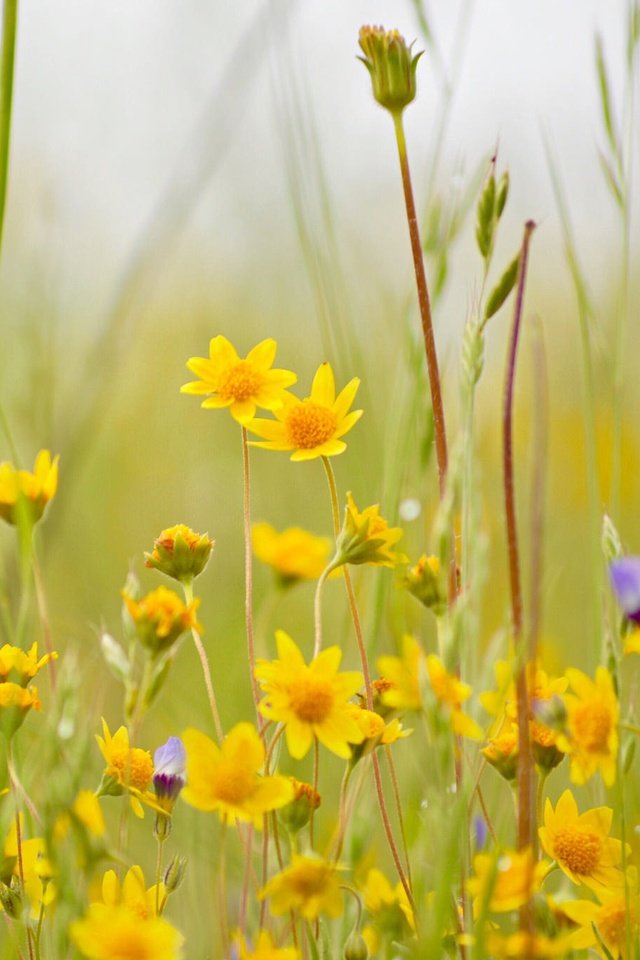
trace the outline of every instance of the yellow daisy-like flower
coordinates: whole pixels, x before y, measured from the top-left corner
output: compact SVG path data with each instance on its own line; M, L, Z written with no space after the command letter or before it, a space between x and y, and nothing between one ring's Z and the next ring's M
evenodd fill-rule
M401 656L384 655L378 658L377 663L378 669L385 682L379 689L380 703L390 708L405 711L422 711L421 680L421 673L426 670L426 657L417 640L409 634L404 634L401 644Z
M202 573L206 566L215 543L207 534L198 534L184 524L179 524L163 530L155 541L152 553L145 552L145 566L156 569L168 576L181 582L190 582Z
M610 674L603 666L598 666L594 681L577 669L570 668L565 672L571 691L564 696L567 712L567 722L566 731L557 737L557 745L560 750L569 754L571 763L570 776L574 783L583 784L599 770L606 786L611 787L615 781L617 756L619 741L618 730L619 706Z
M404 888L399 881L394 888L382 871L377 868L371 868L367 873L362 891L366 910L371 914L377 914L398 907L411 929L415 931L415 918Z
M497 856L480 852L473 858L474 876L470 877L467 884L468 891L474 898L474 911L478 915L487 895L489 896L489 909L494 912L509 912L523 906L539 888L549 868L548 861L535 861L530 847L519 851L507 850Z
M137 601L123 590L121 594L127 609L135 625L138 638L143 645L152 652L157 654L166 650L176 642L182 634L193 628L201 633L202 629L197 620L197 609L201 600L197 598L186 605L176 592L161 585Z
M208 736L192 728L186 730L182 737L187 754L186 769L187 784L182 793L183 798L192 806L203 811L217 811L222 820L231 819L253 823L256 828L261 828L264 814L287 805L294 798L294 789L290 779L282 776L259 776L265 760L264 746L253 724L243 722L238 724L227 734L220 748Z
M0 649L0 681L5 682L10 679L24 687L38 673L40 669L51 661L58 658L57 652L51 652L38 658L38 645L36 641L26 654L21 648L5 643Z
M311 857L294 854L291 865L273 877L258 894L260 899L269 898L271 914L277 916L292 910L297 910L304 919L313 920L323 912L335 918L342 913L343 906L336 864L317 857Z
M279 660L268 662L261 659L256 666L255 675L266 695L260 704L260 711L268 719L283 723L289 751L292 757L300 759L306 755L316 738L332 752L345 759L351 758L351 744L362 743L364 735L354 719L349 701L362 686L363 680L360 671L337 673L343 654L337 645L321 651L309 665L305 664L303 656L294 641L282 630L275 633Z
M252 525L252 541L254 554L262 562L272 567L283 583L287 584L302 580L316 580L327 566L332 542L327 538L317 536L299 527L288 528L279 533L270 523L260 522Z
M313 382L310 396L302 401L290 395L287 396L282 406L274 411L277 420L255 419L247 424L247 429L265 439L251 442L253 446L279 451L293 451L290 460L301 461L337 455L346 450L346 444L341 439L355 424L362 415L362 410L349 412L360 382L358 378L353 378L337 396L333 371L329 363L325 361L317 370Z
M143 920L125 904L111 905L93 902L84 918L74 921L69 928L69 935L81 954L91 960L179 960L182 954L183 937L169 922L158 916Z
M134 865L127 872L121 884L115 870L109 870L105 872L102 882L102 901L105 905L113 907L120 906L126 906L139 920L147 920L156 915L156 902L162 902L165 890L163 883L147 888L142 868L138 865Z
M21 515L21 506L26 507L26 516L32 524L40 519L49 501L55 496L58 480L58 455L52 460L49 450L41 450L36 457L33 473L25 470L17 470L11 462L0 463L0 517L12 524L17 524Z
M148 789L153 776L153 762L149 751L139 748L130 746L128 730L122 725L112 737L106 721L102 718L103 738L96 734L96 740L106 763L100 795L119 795L124 790L130 793L132 807L137 816L142 817L143 813L140 803L141 799L156 809L157 805Z
M544 825L538 829L544 851L553 858L573 883L582 884L595 889L616 887L624 884L624 875L618 867L622 858L622 842L608 837L613 815L612 809L605 807L593 808L579 815L575 799L569 790L565 790L554 809L548 797L545 804Z
M92 791L88 790L80 790L76 796L71 809L72 814L83 827L92 835L98 837L104 835L106 830L104 819L98 799Z
M36 686L24 687L11 681L0 683L0 729L8 739L18 730L30 709L41 710L41 705Z
M579 950L594 947L602 957L606 956L593 928L595 924L598 933L608 951L615 959L632 960L636 956L635 945L640 934L640 899L635 883L626 895L624 888L619 888L613 891L598 891L599 903L584 900L570 901L562 904L562 911L580 927L569 936L572 949ZM627 949L627 934L629 933L630 953Z
M427 671L432 688L438 703L449 708L451 716L451 725L455 734L479 740L482 736L482 732L478 724L470 717L463 712L461 706L469 697L472 691L469 685L461 681L454 675L448 673L439 658L431 653L426 660Z
M554 960L566 957L571 948L571 936L566 934L553 938L537 932L531 933L520 931L506 936L496 930L490 930L487 937L487 945L491 956L499 960L546 960Z
M408 557L391 549L403 535L402 528L390 528L386 520L379 515L380 507L376 504L359 511L350 491L347 495L347 503L344 522L336 543L337 557L336 562L354 564L368 564L391 567L408 562Z
M516 779L517 773L519 746L518 725L508 721L498 735L490 739L481 751L489 763L508 781Z
M253 948L248 945L246 939L241 935L237 938L236 943L239 953L238 960L299 960L301 954L295 947L288 947L282 948L276 947L269 932L265 930L261 930L258 935Z
M206 409L228 408L234 419L243 426L247 426L255 415L257 407L275 412L280 409L288 395L285 389L296 382L297 376L291 371L272 368L277 348L276 342L272 339L266 339L253 348L244 360L240 358L232 344L220 334L210 341L210 358L193 357L187 363L187 368L200 379L181 386L182 393L207 396L201 406Z

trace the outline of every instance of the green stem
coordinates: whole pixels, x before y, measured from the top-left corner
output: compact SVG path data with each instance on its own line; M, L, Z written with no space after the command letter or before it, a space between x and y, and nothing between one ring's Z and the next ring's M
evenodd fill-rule
M15 46L18 10L18 0L4 0L2 47L0 57L0 250L2 245L7 190L11 124L12 110Z
M313 658L317 657L320 652L322 645L322 619L321 600L322 590L329 574L334 568L331 562L320 575L316 588L314 599L314 645Z
M157 839L156 875L155 906L156 916L160 916L160 888L162 869L163 850L164 838L158 836Z
M18 798L18 788L14 772L15 768L13 756L12 744L9 743L7 749L7 763L11 790L13 795L15 811L16 844L18 873L21 891L25 890L25 880L23 856L22 841L22 834ZM25 923L29 960L34 960L34 956L33 933L28 923Z
M205 649L200 636L196 629L192 627L191 632L192 637L202 668L209 704L213 719L217 740L221 744L224 738L223 729L218 708L209 665ZM193 601L193 581L188 581L182 583L186 603L190 605Z
M250 468L247 430L243 425L241 429L242 437L243 467L243 518L245 558L245 614L248 656L252 694L255 708L258 730L263 736L263 719L259 711L260 693L258 684L255 674L255 652L253 610L253 576L251 530L251 501Z

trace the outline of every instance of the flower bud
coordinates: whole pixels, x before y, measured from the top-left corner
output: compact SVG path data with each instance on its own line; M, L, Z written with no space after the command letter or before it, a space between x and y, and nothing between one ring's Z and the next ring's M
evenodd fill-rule
M440 580L440 562L436 556L428 556L423 554L415 565L408 570L404 576L403 583L407 590L414 596L426 607L432 610L438 617L446 611L446 595L442 588Z
M201 633L201 628L197 621L196 615L199 598L185 605L174 591L162 586L138 600L125 591L121 591L126 608L134 623L137 637L143 646L147 648L152 655L156 656L166 651L189 629L195 629Z
M406 556L391 549L402 536L402 528L390 528L387 522L379 513L379 505L372 505L359 512L350 491L347 495L347 503L343 525L336 542L336 556L332 562L335 567L344 564L367 564L392 567L407 562Z
M22 908L22 897L19 891L13 883L9 886L0 880L0 903L7 916L17 920L20 916Z
M511 729L506 731L491 739L481 751L489 763L508 781L513 781L517 778L518 755L518 733L516 725L512 725Z
M305 827L310 819L312 811L318 808L321 803L321 796L310 784L299 781L292 777L291 782L294 789L294 797L292 801L280 809L279 814L280 820L290 833L295 834Z
M153 785L159 805L170 815L177 798L186 782L186 752L182 741L177 737L170 737L165 744L158 748L154 754L154 764Z
M378 103L393 114L399 113L416 97L416 66L422 52L412 56L412 45L407 45L405 40L397 30L386 31L380 26L362 26L359 35L359 44L364 54L360 59L368 69L372 82L373 94Z
M369 956L369 951L365 940L361 933L355 928L349 936L345 944L343 954L344 960L368 960Z
M167 895L171 894L176 891L183 881L185 876L188 862L187 858L177 855L172 858L166 869L163 880Z
M189 583L205 569L215 543L206 533L202 535L196 533L183 523L163 530L154 543L154 550L150 553L145 553L145 566L156 569L168 576L183 583Z

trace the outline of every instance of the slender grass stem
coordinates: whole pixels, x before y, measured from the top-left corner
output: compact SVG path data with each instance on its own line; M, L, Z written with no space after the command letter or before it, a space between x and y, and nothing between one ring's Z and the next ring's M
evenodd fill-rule
M157 836L156 870L155 908L156 915L159 915L160 905L160 888L162 872L163 850L165 837Z
M319 765L320 751L318 738L314 736L313 771L313 779L312 783L313 791L313 798L317 797L319 778ZM313 852L314 846L314 842L315 802L312 802L310 807L309 824L309 840L310 848Z
M411 867L405 830L401 799L397 774L390 746L385 744L384 750L389 772L393 793L396 812L399 825L403 852L405 858L407 879L413 890L413 883L411 871Z
M242 426L243 480L243 516L245 567L245 613L247 644L251 687L257 721L258 730L262 737L264 728L263 719L259 711L260 694L257 680L255 676L255 653L253 611L253 561L251 537L251 494L248 437L246 428Z
M4 0L3 9L3 20L2 47L0 55L0 251L2 246L8 177L10 140L13 94L15 47L18 11L18 0Z
M213 719L216 736L219 743L223 742L224 734L212 680L210 668L206 652L200 636L197 630L192 627L191 633L195 648L201 664L208 700ZM189 604L193 602L193 581L183 582L183 589L186 603Z
M31 557L36 600L46 653L52 656L53 652L52 634L43 576L36 549L33 542ZM49 663L49 673L51 690L55 693L57 678L56 659L52 657Z
M16 780L14 776L15 768L12 745L10 742L7 748L7 764L11 790L13 795L15 810L16 848L17 856L18 874L21 890L24 891L25 887L25 878L22 839L22 832L18 796L18 788ZM25 928L29 960L34 960L34 953L33 932L27 922Z
M223 956L227 956L229 952L229 947L230 941L227 908L227 832L228 834L226 815L222 820L220 829L218 859L218 883L219 923L220 936Z
M313 657L317 657L320 652L322 645L322 613L321 604L322 590L330 572L334 569L331 562L320 575L316 588L314 598L314 648Z

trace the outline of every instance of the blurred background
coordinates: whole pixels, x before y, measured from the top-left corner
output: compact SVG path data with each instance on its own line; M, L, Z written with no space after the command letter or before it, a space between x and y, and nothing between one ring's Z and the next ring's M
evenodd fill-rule
M209 338L223 332L242 354L269 335L279 340L278 365L297 370L303 397L319 362L330 359L340 386L357 374L365 415L336 466L341 495L350 488L361 505L379 502L392 523L407 515L405 549L413 559L428 550L438 494L409 249L391 120L372 99L368 75L356 58L358 29L364 22L396 27L426 52L418 66L418 96L405 115L418 206L422 212L451 442L459 436L459 359L462 330L478 304L483 268L474 241L475 204L492 155L511 176L511 191L496 250L493 283L519 247L525 219L536 220L526 310L544 329L548 370L548 455L543 632L559 668L590 629L585 541L589 521L585 450L584 373L577 299L565 252L561 199L589 293L589 341L594 371L598 446L598 508L611 510L628 549L640 551L640 520L636 506L639 431L636 377L615 378L616 348L626 374L634 373L638 238L632 188L625 222L604 176L598 151L607 152L596 67L595 36L601 37L617 127L625 137L628 183L638 179L638 146L625 46L626 4L589 0L558 2L322 0L227 3L216 0L91 0L23 4L19 20L10 182L0 284L3 348L0 354L1 401L25 466L42 446L61 454L60 490L40 534L56 648L77 651L97 678L104 672L97 639L102 626L119 635L120 590L131 566L150 590L159 580L141 564L161 529L181 521L216 538L216 551L199 589L203 624L226 723L233 723L250 704L244 649L240 431L227 414L200 410L196 398L179 395L188 357L207 355ZM500 479L500 404L510 307L491 320L477 412L477 500L489 591L476 642L484 650L508 621ZM320 464L290 464L286 456L257 451L252 457L254 519L330 534L330 507ZM388 571L370 571L359 585L373 649L393 649L404 627L430 635L430 616L397 590ZM273 627L282 626L310 649L312 586L301 586L273 600L271 572L256 566L256 603L261 642L271 654ZM157 723L158 739L208 716L194 651L186 643ZM535 383L530 337L524 334L517 405L519 491L526 566ZM624 400L622 471L611 487L611 439L615 396ZM13 531L0 530L6 603L17 593ZM101 682L83 692L97 717L115 690ZM347 615L337 592L327 615L337 638ZM616 339L619 317L625 317L627 341Z

